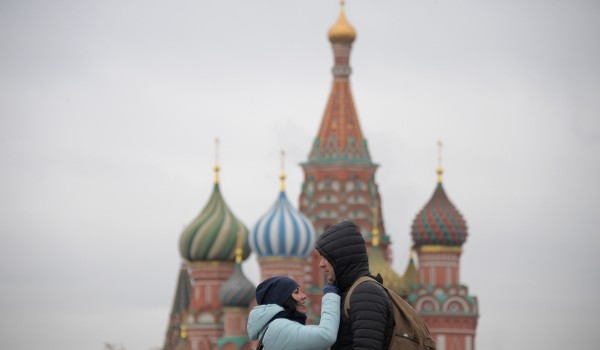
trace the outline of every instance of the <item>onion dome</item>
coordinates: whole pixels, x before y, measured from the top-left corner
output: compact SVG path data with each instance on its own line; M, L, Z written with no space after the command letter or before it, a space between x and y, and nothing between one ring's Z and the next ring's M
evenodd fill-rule
M218 176L219 167L217 164L214 169L215 171L215 182L212 194L207 204L197 217L185 228L180 237L179 247L181 256L188 261L194 262L199 261L233 261L235 257L235 252L238 237L243 237L243 259L246 259L251 253L247 242L248 230L235 216L230 210L226 204L221 194L219 185Z
M250 247L259 257L274 256L299 257L306 258L314 248L315 240L315 231L312 224L306 216L295 209L288 200L284 191L281 191L275 203L267 213L262 216L256 224L250 235Z
M285 174L282 172L280 176L281 184L281 190L277 199L273 206L259 219L250 235L249 244L253 251L260 257L278 256L281 257L297 257L304 258L308 256L314 248L316 234L311 222L306 216L294 208L288 199L285 192Z
M341 0L340 13L337 22L333 25L329 31L328 35L329 39L332 44L338 43L343 44L352 44L356 37L356 32L350 23L346 19L343 6L345 1Z
M374 275L380 274L383 279L383 284L388 288L401 296L409 295L403 278L397 274L386 261L380 246L373 246L370 251L369 258L369 269Z
M243 273L241 266L241 261L242 249L236 249L236 262L234 272L228 280L220 286L218 294L222 305L226 307L240 307L247 308L254 299L255 295L255 287L246 277Z
M443 170L440 165L437 170L438 176L438 183L432 197L422 210L416 216L413 222L411 233L415 247L419 247L425 245L460 246L465 242L468 234L466 223L462 216L446 195L442 183L442 178Z

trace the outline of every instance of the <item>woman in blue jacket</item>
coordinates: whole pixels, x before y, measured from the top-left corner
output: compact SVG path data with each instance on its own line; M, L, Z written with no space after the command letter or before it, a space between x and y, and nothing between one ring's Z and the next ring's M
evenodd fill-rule
M337 287L328 283L323 290L320 325L306 325L306 308L305 303L306 295L300 291L298 284L290 278L281 276L276 276L268 279L259 284L256 290L256 296L257 304L250 313L247 326L249 337L253 340L260 339L265 350L323 350L329 348L336 340L340 318L340 296Z

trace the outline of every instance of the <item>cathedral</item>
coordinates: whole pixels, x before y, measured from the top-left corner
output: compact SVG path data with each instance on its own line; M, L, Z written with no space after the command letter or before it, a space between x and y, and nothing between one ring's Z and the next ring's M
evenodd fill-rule
M280 191L271 208L249 229L232 213L221 194L219 184L219 165L215 163L213 191L205 206L179 236L179 250L182 261L164 342L163 350L187 349L196 350L251 350L257 345L248 338L246 331L248 313L255 304L255 286L244 274L241 263L254 252L261 271L260 281L275 275L286 275L296 280L308 297L308 323L319 323L322 289L325 282L314 247L316 237L330 226L343 220L352 220L360 229L366 241L371 273L382 275L385 285L407 300L426 322L439 350L474 350L477 324L479 313L477 299L460 280L460 258L468 233L465 220L444 191L441 161L437 170L438 178L432 196L414 218L410 234L413 242L411 256L402 274L391 268L392 241L386 230L381 208L381 196L375 178L377 166L371 159L367 141L362 133L351 90L350 77L351 73L350 56L356 32L346 17L342 0L337 20L328 32L334 56L333 81L319 130L308 153L308 159L301 164L304 176L297 210L286 195L285 172L280 175Z

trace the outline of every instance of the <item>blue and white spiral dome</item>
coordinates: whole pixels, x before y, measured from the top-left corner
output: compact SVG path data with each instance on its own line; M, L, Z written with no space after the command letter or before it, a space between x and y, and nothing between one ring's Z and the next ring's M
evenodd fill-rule
M252 250L260 257L295 257L306 258L314 248L315 242L315 231L312 224L306 216L295 209L288 200L285 191L281 191L276 202L267 213L260 218L250 234L249 243Z

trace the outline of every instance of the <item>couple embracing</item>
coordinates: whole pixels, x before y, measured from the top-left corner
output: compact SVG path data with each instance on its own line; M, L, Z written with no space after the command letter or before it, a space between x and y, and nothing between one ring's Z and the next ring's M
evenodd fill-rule
M257 305L250 313L248 323L248 334L252 340L260 340L259 347L268 350L278 350L293 349L299 350L350 349L363 349L386 350L393 335L394 319L391 300L386 291L380 284L383 279L371 275L365 241L357 227L350 221L344 221L329 228L317 239L316 248L321 257L319 266L325 272L328 282L323 289L320 325L306 325L306 308L304 304L306 296L295 281L287 277L277 276L268 279L259 284L256 290ZM342 313L341 307L348 292L357 280L364 276L369 276L375 280L370 279L357 285L351 294L348 313Z

